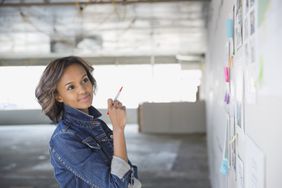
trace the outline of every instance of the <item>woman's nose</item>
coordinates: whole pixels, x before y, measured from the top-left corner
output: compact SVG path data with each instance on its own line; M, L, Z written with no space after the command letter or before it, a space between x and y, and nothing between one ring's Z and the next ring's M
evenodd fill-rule
M84 94L86 91L86 87L84 85L80 85L79 89L78 90L79 95L80 94Z

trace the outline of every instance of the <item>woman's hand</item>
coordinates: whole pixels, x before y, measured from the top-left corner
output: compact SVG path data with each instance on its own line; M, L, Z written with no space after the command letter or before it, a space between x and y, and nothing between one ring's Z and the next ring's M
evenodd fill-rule
M123 104L117 100L113 101L112 99L108 99L108 114L112 124L113 128L113 140L114 152L114 156L116 156L122 159L127 162L128 160L127 156L126 143L124 134L124 130L126 123L126 110L125 106L121 105Z
M117 100L113 101L112 99L108 99L108 111L109 117L111 121L114 130L115 129L124 129L126 124L126 107L122 105L122 103L121 102Z

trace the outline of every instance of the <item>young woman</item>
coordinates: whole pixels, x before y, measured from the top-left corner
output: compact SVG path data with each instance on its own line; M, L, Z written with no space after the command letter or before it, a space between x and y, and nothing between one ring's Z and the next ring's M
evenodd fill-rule
M131 164L127 157L126 144L124 133L124 129L126 124L126 110L121 102L108 99L108 114L113 127L113 131L99 118L101 115L98 110L92 106L93 93L95 92L96 82L92 75L93 68L86 63L83 59L73 56L56 59L48 64L42 76L36 89L35 94L44 113L54 122L58 124L50 140L50 147L51 163L54 168L54 173L57 181L61 187L65 187L72 188L76 187L81 188L87 187L100 188L126 188L130 187L134 188L141 187L141 183L137 178L137 167Z

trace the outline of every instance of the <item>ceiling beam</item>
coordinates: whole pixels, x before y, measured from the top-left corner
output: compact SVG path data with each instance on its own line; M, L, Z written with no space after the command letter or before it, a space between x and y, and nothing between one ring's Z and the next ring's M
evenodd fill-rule
M201 63L203 58L203 55L199 54L191 54L191 58L187 61L182 61L177 59L176 56L170 55L145 56L99 56L95 57L87 56L80 56L84 59L90 64L93 65L115 65L138 64L165 64L186 63ZM59 56L55 55L57 56L34 57L36 56L26 57L1 57L0 60L0 66L29 66L46 65L50 62L55 59L64 56ZM152 61L153 58L153 63Z
M209 2L212 0L101 0L99 1L92 0L88 1L74 1L54 2L47 1L39 2L27 2L11 3L4 1L0 4L0 8L7 7L19 7L38 6L80 6L98 4L124 4L143 3L158 3L177 2L188 2L186 1L195 2Z

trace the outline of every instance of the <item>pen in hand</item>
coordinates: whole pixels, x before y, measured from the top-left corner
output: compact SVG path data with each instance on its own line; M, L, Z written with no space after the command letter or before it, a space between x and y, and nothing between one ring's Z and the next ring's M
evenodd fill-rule
M121 87L116 95L114 99L114 101L117 100L123 88L123 86L121 86ZM109 111L108 110L107 115L109 115Z
M121 87L116 95L114 99L114 101L117 100L123 88L123 86L121 86Z

